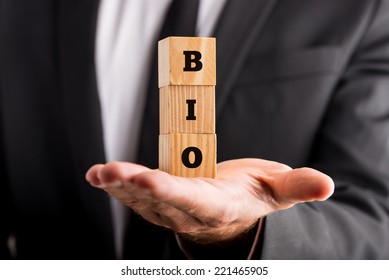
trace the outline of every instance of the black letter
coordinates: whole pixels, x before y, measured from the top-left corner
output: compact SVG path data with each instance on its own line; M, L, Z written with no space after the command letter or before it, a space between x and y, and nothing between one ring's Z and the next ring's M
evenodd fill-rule
M183 69L183 71L199 71L202 69L203 65L201 61L200 60L202 57L201 53L197 51L183 51L183 53L185 57L185 66ZM192 63L194 63L194 67L192 67Z
M196 120L196 117L194 113L195 103L196 105L196 100L194 99L189 99L185 101L188 105L188 115L186 116L186 120Z
M186 166L188 168L196 168L200 166L202 162L202 154L200 150L196 147L189 147L185 149L182 154L182 161L185 167ZM193 163L192 164L189 160L189 156L192 151L195 155L195 158Z

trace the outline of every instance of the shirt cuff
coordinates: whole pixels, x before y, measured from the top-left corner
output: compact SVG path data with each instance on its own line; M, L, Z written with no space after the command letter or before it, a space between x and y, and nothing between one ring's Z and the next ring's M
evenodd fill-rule
M265 217L258 220L254 227L234 240L207 245L198 244L192 241L180 237L179 234L175 234L176 240L180 249L188 259L243 259L250 260L257 256L260 245L260 239L264 223Z

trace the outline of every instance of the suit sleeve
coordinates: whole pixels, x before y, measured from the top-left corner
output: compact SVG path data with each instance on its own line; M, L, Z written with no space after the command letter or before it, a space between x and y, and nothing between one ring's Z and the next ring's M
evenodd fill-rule
M326 173L332 177L336 186L335 193L328 201L302 204L285 211L277 212L267 217L263 237L262 250L258 250L256 258L268 259L389 259L389 27L389 1L378 1L376 13L368 29L355 50L341 78L317 138L311 157L311 166Z

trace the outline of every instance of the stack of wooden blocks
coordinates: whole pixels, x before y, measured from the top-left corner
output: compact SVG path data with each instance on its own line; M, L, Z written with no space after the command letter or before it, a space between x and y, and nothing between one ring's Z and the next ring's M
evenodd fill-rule
M175 176L216 178L216 145L215 122L215 96L216 74L216 38L182 37L169 37L159 42L158 51L158 61L160 101L160 125L159 148L159 169Z

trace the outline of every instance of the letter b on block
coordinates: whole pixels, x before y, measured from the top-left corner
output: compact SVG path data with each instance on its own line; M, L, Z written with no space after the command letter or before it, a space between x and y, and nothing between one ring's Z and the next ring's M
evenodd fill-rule
M158 49L159 69L159 88L170 85L174 85L178 86L183 85L216 85L216 42L215 38L187 37L169 37L160 41Z
M200 52L198 51L183 51L183 53L185 57L185 66L183 69L184 72L189 71L198 71L202 70L203 66L202 62L201 61L202 56Z

